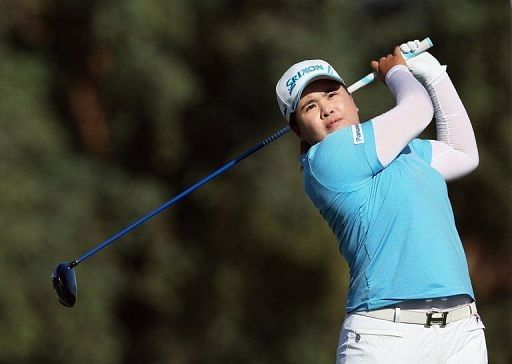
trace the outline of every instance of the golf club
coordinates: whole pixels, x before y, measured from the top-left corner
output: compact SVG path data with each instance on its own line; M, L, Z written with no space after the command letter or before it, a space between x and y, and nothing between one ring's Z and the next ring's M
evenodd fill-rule
M59 302L66 307L72 307L76 303L77 293L76 274L74 268L78 265L123 236L135 229L159 213L173 205L188 195L231 168L238 163L246 158L290 131L290 126L286 126L277 131L273 134L256 145L222 166L190 187L163 204L132 223L114 235L71 262L62 262L56 265L52 274L52 284L57 294ZM364 77L349 87L348 91L352 93L369 84L377 78L377 73L373 72ZM421 43L420 47L413 53L403 55L406 60L411 58L423 52L433 46L430 38L425 38Z

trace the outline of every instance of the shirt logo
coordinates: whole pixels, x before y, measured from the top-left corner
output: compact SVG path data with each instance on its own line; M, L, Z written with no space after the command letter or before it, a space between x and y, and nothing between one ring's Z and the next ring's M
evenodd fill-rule
M352 130L353 140L354 144L363 144L364 142L364 136L362 128L360 124L356 124L358 125L352 125Z
M313 65L305 68L297 72L294 76L287 80L286 85L288 89L290 95L291 95L293 90L296 85L296 83L301 77L307 73L315 71L323 71L324 69L323 65L318 64L317 65Z

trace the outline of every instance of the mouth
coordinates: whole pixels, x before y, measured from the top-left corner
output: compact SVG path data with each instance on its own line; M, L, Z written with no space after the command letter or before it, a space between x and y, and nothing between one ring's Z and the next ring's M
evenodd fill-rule
M341 119L334 119L328 123L326 127L328 131L331 131L335 129L340 123Z

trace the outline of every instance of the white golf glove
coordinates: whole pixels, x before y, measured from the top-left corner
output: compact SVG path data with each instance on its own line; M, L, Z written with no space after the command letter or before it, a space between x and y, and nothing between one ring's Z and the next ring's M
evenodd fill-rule
M407 64L411 72L415 77L419 81L425 86L429 85L446 71L446 66L442 66L436 58L427 52L424 52L406 61ZM400 45L401 52L405 54L416 51L420 44L420 40L416 40L412 41L409 41Z

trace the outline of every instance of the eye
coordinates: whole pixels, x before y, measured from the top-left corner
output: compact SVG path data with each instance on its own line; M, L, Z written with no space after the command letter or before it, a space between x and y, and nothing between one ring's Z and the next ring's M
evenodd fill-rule
M328 98L332 98L336 96L337 95L337 91L333 91L328 93Z
M304 109L305 112L307 112L315 108L316 105L313 103L309 104L307 104Z

